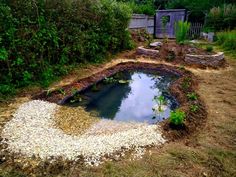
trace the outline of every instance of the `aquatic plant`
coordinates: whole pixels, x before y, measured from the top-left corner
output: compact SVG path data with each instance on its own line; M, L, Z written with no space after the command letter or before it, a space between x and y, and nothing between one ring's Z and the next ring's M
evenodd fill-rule
M177 126L179 125L183 125L184 121L186 117L186 116L185 112L182 111L178 109L176 110L171 112L170 116L169 120L170 118L170 123Z
M163 112L164 112L167 107L166 108L167 101L166 101L164 96L162 95L158 96L155 96L153 100L157 103L152 109L157 116L161 115L159 114ZM152 118L156 118L156 116L155 116Z

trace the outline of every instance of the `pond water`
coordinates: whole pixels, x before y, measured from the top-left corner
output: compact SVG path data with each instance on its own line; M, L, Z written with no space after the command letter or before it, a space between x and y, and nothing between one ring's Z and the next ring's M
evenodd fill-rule
M162 73L142 71L123 71L125 72L120 72L86 89L75 96L73 98L69 99L67 105L75 107L78 106L83 106L88 112L94 113L98 116L105 119L109 119L119 121L130 121L145 122L151 124L162 121L164 119L169 117L170 111L176 109L178 106L178 104L174 97L169 93L168 89L170 85L173 81L177 79L177 76L169 73Z

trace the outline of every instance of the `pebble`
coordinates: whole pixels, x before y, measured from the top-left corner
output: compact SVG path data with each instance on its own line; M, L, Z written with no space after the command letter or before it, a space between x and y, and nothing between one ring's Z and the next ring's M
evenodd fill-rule
M27 157L31 157L35 156L45 160L49 159L52 157L61 157L66 160L71 160L75 161L79 159L78 157L82 156L86 165L96 166L102 163L101 158L108 154L111 155L117 152L127 151L131 149L136 149L138 156L143 154L145 150L138 148L153 145L160 145L166 142L162 135L158 125L143 125L137 124L137 126L133 126L133 122L131 128L127 128L127 126L119 131L110 132L107 134L101 133L100 127L98 135L93 131L97 129L95 126L91 134L91 128L88 133L77 136L67 134L57 127L55 125L54 117L55 113L60 107L58 105L44 101L38 100L33 100L21 105L16 112L11 120L5 124L1 136L3 139L2 143L7 143L7 150L14 153L19 153ZM102 124L107 129L103 120ZM112 123L108 121L108 126Z

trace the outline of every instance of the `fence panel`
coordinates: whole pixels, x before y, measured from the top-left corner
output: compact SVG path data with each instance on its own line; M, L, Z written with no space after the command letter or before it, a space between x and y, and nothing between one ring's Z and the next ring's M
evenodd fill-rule
M146 29L149 34L154 34L154 17L142 14L133 14L129 25L129 29Z
M191 23L190 29L188 33L189 37L194 38L199 37L201 32L202 32L203 28L203 24L199 23Z

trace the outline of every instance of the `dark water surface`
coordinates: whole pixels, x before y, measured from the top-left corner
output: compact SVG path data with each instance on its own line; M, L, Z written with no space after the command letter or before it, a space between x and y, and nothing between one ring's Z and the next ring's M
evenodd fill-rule
M175 109L179 106L174 97L170 95L168 89L171 83L172 82L177 79L177 76L169 73L163 73L140 71L124 71L126 72L121 72L109 78L105 79L97 84L85 90L80 92L79 94L69 101L67 105L75 107L76 106L84 106L87 111L91 112L95 112L102 118L115 120L120 121L129 121L146 122L151 124L162 121L164 119L169 117L170 111ZM155 113L154 109L159 103L153 99L162 95L163 97L164 95L166 108L163 112Z

